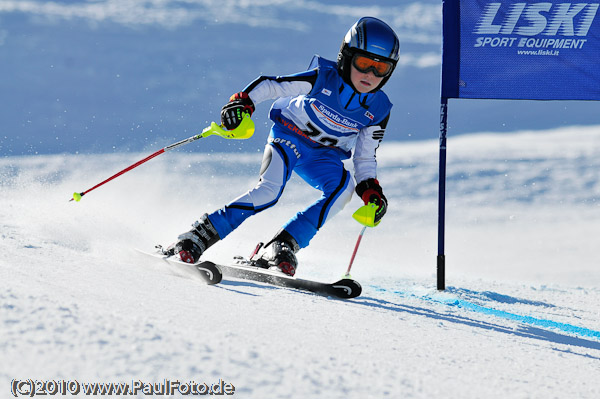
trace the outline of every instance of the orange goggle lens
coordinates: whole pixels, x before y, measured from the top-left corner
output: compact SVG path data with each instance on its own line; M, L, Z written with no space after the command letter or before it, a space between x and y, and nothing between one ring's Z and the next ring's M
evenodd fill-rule
M378 77L383 77L388 76L392 69L392 63L385 61L377 61L371 58L361 55L354 55L352 62L354 67L359 71L363 73L366 73L373 70L374 75Z

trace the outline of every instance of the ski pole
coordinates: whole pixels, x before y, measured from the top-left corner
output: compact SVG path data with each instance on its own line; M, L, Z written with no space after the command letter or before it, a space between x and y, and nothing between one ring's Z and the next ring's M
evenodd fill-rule
M165 147L159 150L145 158L129 166L91 188L80 193L75 192L69 202L74 200L78 203L83 196L97 188L152 159L165 152L208 136L215 135L228 139L245 139L249 138L253 135L255 128L254 122L250 119L249 115L245 115L242 121L238 127L232 130L225 130L222 126L218 125L214 122L209 126L203 130L201 134L195 135Z
M345 275L343 276L346 278L350 278L350 271L352 266L358 249L363 236L367 226L363 226L357 240L348 268Z
M361 207L352 215L354 219L363 225L354 248L348 268L343 278L350 278L350 271L352 266L361 241L367 227L375 227L379 222L375 223L375 213L378 206L373 203L369 203Z

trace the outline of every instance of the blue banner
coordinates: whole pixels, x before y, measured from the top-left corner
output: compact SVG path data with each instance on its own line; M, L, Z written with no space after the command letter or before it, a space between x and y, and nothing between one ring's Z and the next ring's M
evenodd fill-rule
M474 0L444 0L443 5L442 97L453 98L520 99L543 100L600 100L600 0L590 2L540 1Z

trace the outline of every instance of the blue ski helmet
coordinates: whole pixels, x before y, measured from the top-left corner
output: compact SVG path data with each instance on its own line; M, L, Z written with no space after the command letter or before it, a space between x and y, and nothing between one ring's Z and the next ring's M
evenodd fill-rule
M398 38L391 27L384 22L374 17L363 17L358 20L349 30L345 36L340 49L337 60L338 70L345 82L351 85L350 72L353 57L357 54L361 54L378 61L386 61L392 63L392 68L388 75L383 79L381 83L374 91L381 89L391 76L399 58L399 42Z

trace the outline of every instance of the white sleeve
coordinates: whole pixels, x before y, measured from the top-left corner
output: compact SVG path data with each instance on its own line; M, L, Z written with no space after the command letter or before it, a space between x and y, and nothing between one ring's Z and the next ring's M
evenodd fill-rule
M304 94L310 93L318 77L318 69L311 69L313 70L304 71L296 74L283 76L260 76L249 84L243 91L247 93L254 104L257 104L270 99L275 99L285 97L293 97Z
M248 94L251 100L256 104L260 103L267 100L300 95L309 93L313 87L311 83L306 81L283 81L281 82L274 80L265 79L253 88Z
M355 180L358 183L370 178L377 178L377 168L376 151L384 135L384 130L381 126L375 125L377 126L368 126L360 130L357 140L353 155L354 171Z

